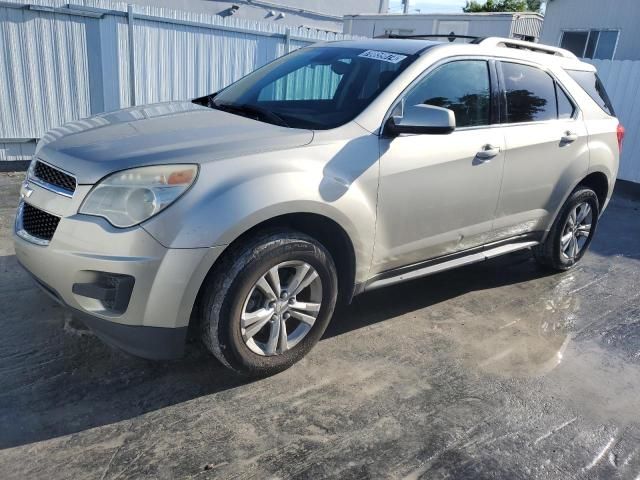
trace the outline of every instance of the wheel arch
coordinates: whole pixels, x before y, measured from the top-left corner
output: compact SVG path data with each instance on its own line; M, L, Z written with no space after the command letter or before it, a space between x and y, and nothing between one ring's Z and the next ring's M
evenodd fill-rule
M196 297L192 315L190 323L197 323L197 315L202 293L210 275L215 275L218 268L243 243L248 239L265 231L281 229L289 229L301 232L320 242L329 252L334 260L338 275L339 300L349 303L354 296L357 259L356 254L356 249L346 229L335 220L325 215L309 212L296 212L278 215L258 222L238 234L226 246L210 267L207 274L201 283Z
M573 183L571 187L564 195L561 202L557 205L550 222L547 227L542 238L542 242L545 241L551 229L563 206L572 193L580 186L585 186L594 190L598 198L601 214L606 204L611 191L610 188L610 179L607 173L600 170L596 170L588 173L578 181Z
M576 187L583 186L590 188L595 192L598 198L600 212L601 214L606 204L609 193L609 179L606 174L600 171L595 171L590 173L578 183Z

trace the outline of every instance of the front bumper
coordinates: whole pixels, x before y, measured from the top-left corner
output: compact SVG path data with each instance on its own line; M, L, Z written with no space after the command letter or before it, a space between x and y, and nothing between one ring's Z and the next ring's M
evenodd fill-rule
M45 293L67 308L88 327L105 343L139 357L154 360L166 360L179 358L183 356L188 327L167 328L148 326L126 325L103 319L66 305L58 293L51 287L45 284L30 272L28 272Z
M63 304L71 308L103 340L135 355L155 359L174 358L182 354L192 309L199 289L208 271L223 247L188 249L167 249L142 228L116 229L103 219L81 215L72 215L61 219L53 237L48 245L39 245L14 234L15 250L18 261L32 274L43 289ZM123 288L128 289L125 300L116 307L94 292L104 291L104 277L111 277L131 279Z

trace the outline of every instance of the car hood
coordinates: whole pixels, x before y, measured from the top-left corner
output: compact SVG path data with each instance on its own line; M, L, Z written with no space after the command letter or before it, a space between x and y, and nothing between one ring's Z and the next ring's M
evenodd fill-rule
M139 166L176 163L205 163L231 157L266 151L285 149L309 144L313 138L313 131L309 130L286 128L207 108L188 102L170 102L161 104L130 108L100 115L69 123L50 131L40 140L35 156L75 175L79 184L93 184L112 172Z

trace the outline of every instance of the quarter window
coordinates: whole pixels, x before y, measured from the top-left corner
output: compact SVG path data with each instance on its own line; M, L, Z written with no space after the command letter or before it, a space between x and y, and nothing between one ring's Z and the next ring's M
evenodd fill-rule
M607 113L613 117L615 114L614 109L609 97L601 80L595 72L567 70L567 72L594 101Z
M422 104L432 105L449 109L455 113L457 127L483 126L490 124L490 102L491 94L488 65L486 61L480 60L462 60L446 64L436 69L419 82L410 92L405 99L405 105L410 106Z
M579 57L583 58L598 59L613 59L619 35L619 30L585 30L583 31L567 31L563 32L560 46L572 52Z
M505 86L507 106L506 111L506 123L517 123L552 120L558 117L556 98L555 83L551 76L536 67L512 63L502 63L502 68Z

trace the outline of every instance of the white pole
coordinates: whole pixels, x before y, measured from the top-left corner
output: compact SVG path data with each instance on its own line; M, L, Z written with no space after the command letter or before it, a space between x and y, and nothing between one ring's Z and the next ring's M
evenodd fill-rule
M127 7L128 34L129 46L129 71L130 93L130 100L131 106L137 105L136 96L136 80L135 57L134 23L134 13L132 4L128 4Z

